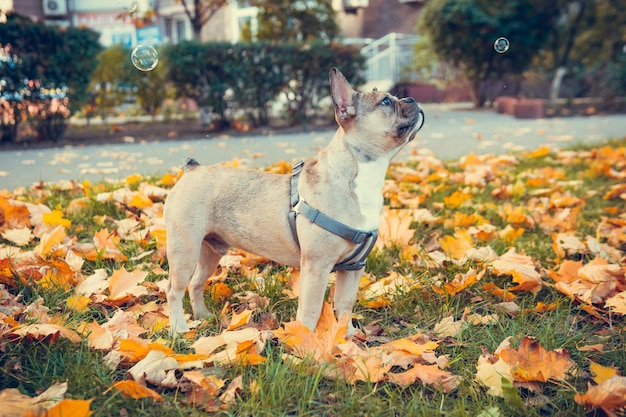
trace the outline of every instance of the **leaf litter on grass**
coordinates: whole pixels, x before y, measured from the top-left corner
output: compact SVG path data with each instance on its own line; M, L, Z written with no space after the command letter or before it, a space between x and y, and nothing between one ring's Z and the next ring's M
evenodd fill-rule
M353 339L345 336L349 317L336 318L327 303L314 333L273 307L297 296L298 272L286 268L277 274L271 261L233 249L207 283L208 295L218 310L213 324L190 320L192 331L177 342L165 336L169 325L164 293L166 287L165 232L162 211L168 191L182 173L149 179L134 175L116 183L65 182L55 185L0 191L0 344L58 343L61 338L102 353L106 367L127 372L100 395L107 396L116 391L129 398L169 401L168 393L183 393L182 403L212 412L231 408L257 385L243 376L246 367L262 365L268 358L267 343L280 347L285 365L321 370L323 376L352 386L366 383L405 387L418 384L448 393L476 383L488 394L509 400L527 392L526 407L531 407L533 395L549 395L550 386L567 389L569 399L584 407L601 409L608 415L617 415L626 405L626 381L617 371L603 378L601 370L625 365L604 354L604 344L583 346L573 354L559 344L548 350L540 343L541 335L516 334L497 340L493 354L486 346L474 345L474 362L455 358L453 347L473 344L463 336L477 327L489 328L525 314L546 315L566 301L573 304L571 321L596 326L589 339L614 336L611 350L623 349L623 316L626 312L626 152L623 143L591 149L560 151L542 149L518 155L470 155L447 164L421 151L390 167L383 191L385 200L379 240L372 256L388 259L385 269L369 267L360 284L359 301L362 329ZM442 302L459 299L461 310L435 310L437 324L416 325L402 321L397 309L412 295ZM25 413L63 405L66 388L44 402L20 392L7 382L0 396L23 405ZM212 371L216 366L238 370L232 381ZM288 163L267 168L274 172L289 172ZM380 324L379 313L402 325ZM499 412L487 402L479 409Z

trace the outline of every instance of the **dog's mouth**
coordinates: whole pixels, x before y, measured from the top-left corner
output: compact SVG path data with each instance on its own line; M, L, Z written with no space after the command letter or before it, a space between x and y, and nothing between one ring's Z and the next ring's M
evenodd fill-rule
M400 124L397 128L397 137L404 137L408 134L408 142L414 139L415 135L423 126L425 122L425 116L423 111L418 105L417 111L414 117L410 119L409 123Z

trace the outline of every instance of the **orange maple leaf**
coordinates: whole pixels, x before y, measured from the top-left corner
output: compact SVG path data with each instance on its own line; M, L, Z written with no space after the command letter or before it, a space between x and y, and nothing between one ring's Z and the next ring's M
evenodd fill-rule
M121 269L117 270L112 274L109 285L109 294L108 301L120 305L125 303L137 297L148 294L148 288L140 284L144 281L148 274L148 272L139 270L137 269L131 272L128 272L123 265Z
M8 205L3 209L4 218L4 222L3 226L7 229L14 229L19 228L30 227L30 213L27 207L22 205L18 206L12 205Z
M284 329L278 329L274 331L275 336L283 343L292 348L298 357L303 358L310 358L318 362L331 361L335 353L336 347L339 341L345 340L348 324L350 317L346 314L339 323L335 318L332 308L329 303L324 303L321 315L316 328L315 332L310 331L308 328L298 321L292 321L284 324Z
M146 398L151 398L157 401L164 401L163 397L155 391L142 385L135 381L131 380L126 380L122 381L114 382L113 387L122 393L126 397L135 399Z
M444 392L448 392L457 387L460 383L460 378L447 371L441 369L436 365L414 364L412 368L404 372L396 373L389 373L388 376L390 382L397 384L403 387L407 386L419 380L424 384L430 384L441 388Z
M529 381L536 381L545 382L549 380L565 380L571 371L575 368L575 364L570 360L568 352L562 349L547 351L537 342L535 338L526 336L521 342L517 350L510 346L504 349L500 352L500 356L511 368L512 374L515 380L526 382Z
M535 294L542 288L543 283L539 274L535 269L534 263L532 258L528 256L516 253L515 249L513 248L491 263L492 270L498 275L511 275L513 279L519 285L509 288L510 291L529 291Z

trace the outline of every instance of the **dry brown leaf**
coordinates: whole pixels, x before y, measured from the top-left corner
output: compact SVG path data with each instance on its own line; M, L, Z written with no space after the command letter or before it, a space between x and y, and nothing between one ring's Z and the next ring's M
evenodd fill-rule
M136 381L143 385L147 382L149 382L157 386L162 384L167 377L167 371L179 368L178 362L173 357L169 356L164 352L160 350L150 350L144 359L140 361L127 371L133 378Z
M584 394L576 394L574 400L579 404L593 409L598 408L604 411L608 417L618 417L626 408L626 377L619 376L615 376L604 381L600 384L594 386L588 383L588 391Z
M60 337L70 340L73 343L78 343L81 341L81 337L75 332L61 325L49 323L40 323L38 324L33 324L21 326L11 330L10 334L13 336L23 337L28 339L30 338L38 340L45 340L53 343Z

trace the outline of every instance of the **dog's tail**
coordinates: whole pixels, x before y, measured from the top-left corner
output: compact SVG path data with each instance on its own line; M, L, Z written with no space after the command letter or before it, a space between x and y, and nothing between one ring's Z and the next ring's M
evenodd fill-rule
M188 171L198 166L200 166L200 163L196 160L192 158L187 158L182 168L184 171Z

